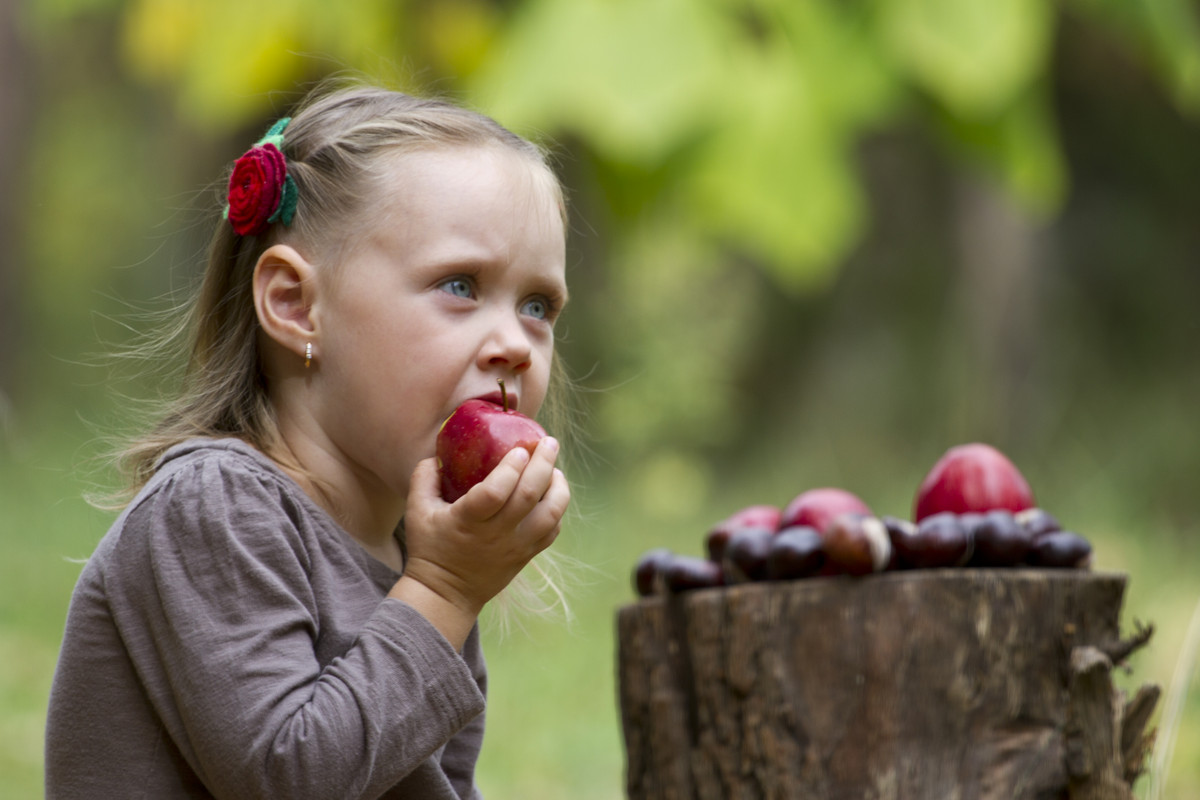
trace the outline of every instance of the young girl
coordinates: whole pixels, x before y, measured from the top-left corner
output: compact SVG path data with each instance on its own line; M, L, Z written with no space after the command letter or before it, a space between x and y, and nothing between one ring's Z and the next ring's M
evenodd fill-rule
M530 416L539 410L551 379L555 319L566 301L564 203L560 186L539 150L485 117L448 105L364 86L318 93L236 162L202 286L190 312L190 355L183 392L159 424L127 452L135 494L85 567L72 599L49 707L46 747L47 797L478 798L473 773L483 734L486 675L476 622L479 611L555 538L570 497L553 438L510 452L492 474L452 505L440 496L434 441L442 421L467 398L494 398L503 378L510 406Z

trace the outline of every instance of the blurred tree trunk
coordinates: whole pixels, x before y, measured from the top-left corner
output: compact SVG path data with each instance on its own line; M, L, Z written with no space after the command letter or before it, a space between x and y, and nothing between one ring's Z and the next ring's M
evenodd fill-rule
M1032 366L1038 335L1036 278L1043 245L1036 223L999 185L969 173L955 180L954 193L956 211L955 246L958 254L959 296L955 329L963 331L963 338L951 344L959 354L963 368L959 395L967 405L960 421L967 428L988 439L1004 441L1019 435L1025 386Z
M0 126L0 216L0 433L6 428L16 385L24 328L21 317L21 265L25 259L20 223L23 173L32 113L29 86L32 63L18 27L18 3L14 0L0 0L0 77Z

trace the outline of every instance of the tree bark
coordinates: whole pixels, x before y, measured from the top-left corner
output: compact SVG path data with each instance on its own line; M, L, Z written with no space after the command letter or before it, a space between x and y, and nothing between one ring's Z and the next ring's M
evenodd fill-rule
M1144 729L1158 693L1149 686L1128 704L1111 683L1111 668L1150 637L1144 628L1131 640L1120 639L1118 621L1126 583L1124 576L1076 571L959 569L744 585L641 600L618 611L618 682L627 760L627 789L630 798L810 798L814 800L932 798L975 800L1131 798L1130 783L1140 773L1149 739Z

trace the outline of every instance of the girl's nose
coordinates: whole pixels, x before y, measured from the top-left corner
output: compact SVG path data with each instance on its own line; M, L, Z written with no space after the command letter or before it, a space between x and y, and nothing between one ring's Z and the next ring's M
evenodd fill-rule
M481 366L488 368L502 367L515 373L523 372L530 367L533 347L519 319L513 317L499 321L489 335L480 353Z

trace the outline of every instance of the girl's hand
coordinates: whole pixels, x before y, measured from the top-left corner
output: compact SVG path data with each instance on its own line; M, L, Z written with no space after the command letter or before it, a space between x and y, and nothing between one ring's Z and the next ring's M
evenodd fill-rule
M531 456L523 447L510 451L490 475L451 505L440 495L440 483L435 458L420 461L411 480L405 518L407 557L404 575L389 594L416 606L456 647L461 646L485 603L502 590L531 559L556 540L571 493L563 473L555 467L559 442L546 436Z

